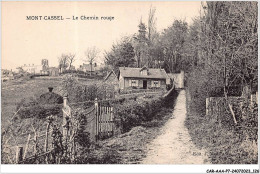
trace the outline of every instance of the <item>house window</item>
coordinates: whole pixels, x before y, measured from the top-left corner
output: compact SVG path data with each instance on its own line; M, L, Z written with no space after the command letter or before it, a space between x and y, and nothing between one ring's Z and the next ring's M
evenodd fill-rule
M138 85L138 80L130 80L130 86L135 87L139 86Z
M160 81L152 81L152 87L160 87Z

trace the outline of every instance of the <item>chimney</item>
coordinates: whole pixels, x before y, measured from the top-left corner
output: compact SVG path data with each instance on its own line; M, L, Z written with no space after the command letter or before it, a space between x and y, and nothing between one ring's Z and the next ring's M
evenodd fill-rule
M53 91L53 87L48 87L50 93L51 92Z

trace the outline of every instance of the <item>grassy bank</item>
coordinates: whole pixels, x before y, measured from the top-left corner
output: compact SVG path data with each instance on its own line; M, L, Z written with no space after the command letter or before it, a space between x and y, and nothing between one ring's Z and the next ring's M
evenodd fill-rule
M224 124L214 116L207 116L203 113L198 112L194 103L193 104L190 98L187 94L187 119L185 123L188 129L193 141L198 147L205 148L208 150L210 159L213 164L257 164L258 155L257 142L249 140L247 136L243 135L244 130L239 129L234 126ZM230 115L225 116L229 117Z

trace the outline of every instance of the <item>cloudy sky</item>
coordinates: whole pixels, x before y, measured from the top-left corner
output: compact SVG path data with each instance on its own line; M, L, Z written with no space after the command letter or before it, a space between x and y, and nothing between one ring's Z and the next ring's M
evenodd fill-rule
M26 64L40 64L42 58L48 59L50 66L58 66L58 57L63 53L75 53L77 60L74 64L78 67L83 62L84 54L88 47L96 46L101 51L98 62L101 63L104 57L103 53L110 50L113 43L119 40L123 36L134 34L138 31L138 25L142 16L143 22L147 24L148 13L151 6L156 7L157 30L161 31L171 25L174 19L184 19L191 25L193 17L199 16L200 2L190 2L186 1L180 2L159 2L2 2L2 69L14 69L19 66ZM81 17L82 15L89 16L96 16L100 17L113 16L115 19L111 21L99 20L72 20L72 16L76 16ZM26 16L52 16L63 16L63 18L71 18L58 21L46 20L26 20Z

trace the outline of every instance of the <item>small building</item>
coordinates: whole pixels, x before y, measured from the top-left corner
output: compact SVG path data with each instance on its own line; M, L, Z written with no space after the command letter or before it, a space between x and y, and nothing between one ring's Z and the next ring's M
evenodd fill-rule
M119 85L120 89L126 89L130 88L135 89L150 89L155 88L162 89L166 89L166 81L168 78L167 74L164 69L157 69L144 67L140 68L120 67L119 70Z
M48 70L49 74L49 76L59 76L59 68L54 67L50 67Z
M28 65L24 64L23 66L19 67L24 71L30 74L35 75L48 75L48 67L49 69L48 60L46 59L42 59L41 65L37 65L31 64Z
M79 65L81 66L76 70L81 71L82 71L89 74L92 73L90 74L103 75L101 72L101 70L103 67L103 65L97 65L97 63L93 63L91 66L91 64L87 64L83 63L83 65Z

